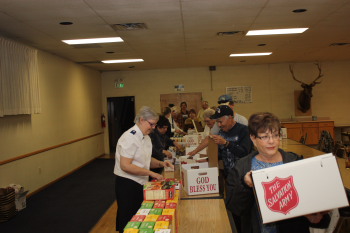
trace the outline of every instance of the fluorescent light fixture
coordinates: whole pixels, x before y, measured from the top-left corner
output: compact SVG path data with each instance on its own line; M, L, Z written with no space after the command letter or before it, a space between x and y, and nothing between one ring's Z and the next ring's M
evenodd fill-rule
M263 53L244 53L234 54L230 54L230 57L238 57L253 56L263 56L270 55L273 53L271 52L265 52Z
M260 30L251 30L245 35L248 36L265 35L270 35L287 34L293 34L302 33L308 29L309 28L290 28L288 29L278 29Z
M78 44L87 44L104 43L122 42L124 41L119 37L109 37L107 38L96 38L84 39L66 40L62 40L63 42L71 45Z
M121 59L117 60L105 60L101 62L105 63L109 63L107 64L112 63L123 63L138 62L142 62L145 60L141 59Z

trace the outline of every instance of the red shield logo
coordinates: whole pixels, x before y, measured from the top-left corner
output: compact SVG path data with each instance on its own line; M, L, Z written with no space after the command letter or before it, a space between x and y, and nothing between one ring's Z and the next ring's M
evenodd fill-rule
M268 182L262 182L264 190L265 198L265 202L267 206L271 211L278 212L285 214L289 213L292 209L298 206L299 200L298 193L294 185L293 176L290 176L286 178L281 178L275 177L272 181Z

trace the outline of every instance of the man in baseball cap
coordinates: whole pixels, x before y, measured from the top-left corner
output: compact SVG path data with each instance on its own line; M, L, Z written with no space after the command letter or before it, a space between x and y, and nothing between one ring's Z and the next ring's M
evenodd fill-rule
M234 101L233 100L231 95L225 94L226 95L221 95L218 99L218 104L225 104L227 105L230 101Z
M235 121L233 116L234 114L233 110L227 105L220 105L216 110L214 115L211 116L211 119L216 119L217 124L220 129L218 135L210 135L210 136L218 146L219 159L222 159L224 164L224 170L225 178L229 170L233 169L234 166L237 160L249 154L253 148L253 144L249 136L248 127Z
M246 125L248 125L248 120L243 116L239 114L235 111L234 110L234 102L231 95L225 94L223 95L221 95L218 99L218 104L221 105L226 105L230 107L234 112L234 115L233 115L236 122ZM217 134L219 129L218 128L215 124L211 131L212 134Z
M214 115L211 116L211 119L217 119L222 117L223 116L233 116L234 114L233 110L227 105L220 105L216 110Z
M222 190L225 185L228 173L232 170L237 161L241 158L249 154L253 149L253 144L250 138L249 134L248 127L235 121L234 117L234 113L231 107L227 105L219 105L216 110L214 115L211 116L211 119L216 119L216 123L220 130L219 129L218 135L212 135L208 136L218 145L218 159L223 161L219 161L219 185ZM240 217L233 215L233 217L235 224L238 230L240 227Z

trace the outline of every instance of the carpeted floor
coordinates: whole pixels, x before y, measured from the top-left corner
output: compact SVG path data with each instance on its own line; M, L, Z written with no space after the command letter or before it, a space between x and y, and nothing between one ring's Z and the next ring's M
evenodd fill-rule
M113 173L114 159L95 159L95 160L77 171L27 199L27 208L21 211L13 218L7 222L0 223L0 233L88 233L100 218L111 205L115 199L114 190L114 179L115 177Z

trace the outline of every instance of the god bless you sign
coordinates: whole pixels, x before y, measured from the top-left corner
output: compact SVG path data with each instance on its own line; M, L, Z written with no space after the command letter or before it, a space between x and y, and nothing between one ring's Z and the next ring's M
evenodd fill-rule
M336 159L332 154L326 154L285 164L278 166L259 170L252 173L255 191L263 223L268 223L322 211L348 206L348 202Z

